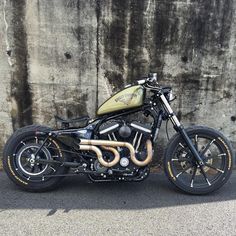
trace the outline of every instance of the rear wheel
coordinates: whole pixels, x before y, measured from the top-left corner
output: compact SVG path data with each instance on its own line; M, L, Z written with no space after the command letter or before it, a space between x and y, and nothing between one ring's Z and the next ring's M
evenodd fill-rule
M165 172L171 182L179 189L188 193L195 194L206 194L216 190L226 183L229 178L232 171L232 166L233 162L232 158L233 154L231 145L223 135L217 131L213 129L205 127L196 127L198 126L187 129L186 132L191 139L197 150L202 157L205 165L201 167L195 160L191 152L180 135L181 134L176 134L170 141L164 157L164 166Z
M13 134L7 142L4 148L3 157L3 165L4 169L11 180L20 187L28 191L45 191L50 190L56 187L61 179L61 177L48 177L54 175L61 175L66 173L66 168L61 166L57 164L43 164L37 163L36 159L38 158L46 160L52 160L63 161L65 157L64 157L60 147L55 140L49 139L45 144L45 145L35 158L34 155L44 141L45 137L36 135L35 134L36 131L48 131L51 129L41 126L31 125L18 130Z

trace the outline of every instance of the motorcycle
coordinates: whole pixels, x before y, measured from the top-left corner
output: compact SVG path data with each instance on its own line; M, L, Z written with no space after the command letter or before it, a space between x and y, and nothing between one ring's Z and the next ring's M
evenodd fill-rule
M10 179L24 190L37 192L50 190L56 187L63 177L84 174L93 182L114 181L131 181L138 182L147 178L150 171L150 164L153 158L153 143L157 141L159 131L163 121L171 121L176 134L170 139L164 154L163 161L164 172L173 185L184 192L192 194L206 194L218 189L226 183L232 171L233 153L230 142L219 132L211 128L200 126L193 126L185 129L171 108L170 104L175 98L172 93L172 88L159 85L156 72L126 87L111 97L98 108L96 118L82 117L76 119L64 120L56 115L55 119L62 124L58 130L39 125L31 125L18 129L9 139L5 145L3 153L3 166Z

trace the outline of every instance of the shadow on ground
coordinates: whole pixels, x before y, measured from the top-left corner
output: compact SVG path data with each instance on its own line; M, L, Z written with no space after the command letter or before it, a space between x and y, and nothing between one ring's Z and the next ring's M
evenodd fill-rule
M214 202L226 201L236 199L236 172L234 172L229 182L218 191L206 196L194 196L185 194L175 190L163 174L151 174L148 179L140 183L89 183L86 177L76 177L64 179L58 189L51 192L43 193L31 193L23 192L11 183L4 172L0 172L1 191L0 198L0 210L11 209L48 209L49 211L48 216L52 215L59 209L61 209L65 212L75 209L107 209L132 210L167 207Z

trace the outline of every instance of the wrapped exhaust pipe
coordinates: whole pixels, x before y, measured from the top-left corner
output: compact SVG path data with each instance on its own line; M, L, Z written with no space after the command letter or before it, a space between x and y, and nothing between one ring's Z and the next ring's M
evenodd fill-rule
M103 158L102 152L101 151L98 147L91 145L80 145L80 150L92 151L96 153L98 160L101 164L102 165L106 167L111 167L115 165L119 162L120 158L120 156L118 152L115 148L103 146L102 148L113 153L114 155L114 159L110 162L105 161Z
M97 154L99 162L105 167L109 167L113 166L119 162L120 156L116 149L112 148L113 147L125 147L129 149L132 162L138 166L145 166L151 162L152 160L152 144L151 140L147 140L146 144L147 152L147 156L145 160L144 161L140 161L136 158L135 151L133 145L127 142L112 141L104 140L93 140L81 139L80 142L80 146L81 150L86 150L81 148L86 145L86 147L93 147L93 151ZM111 162L107 162L103 159L101 151L99 148L96 149L95 145L96 146L102 146L109 149L115 156L114 160ZM115 157L118 153L119 157ZM98 152L97 153L97 149L100 151Z

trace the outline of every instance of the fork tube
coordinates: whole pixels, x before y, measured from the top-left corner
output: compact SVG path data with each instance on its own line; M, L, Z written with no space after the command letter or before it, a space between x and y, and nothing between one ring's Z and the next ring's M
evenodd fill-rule
M185 130L183 126L181 124L181 126L177 128L177 129L186 143L190 150L193 155L197 161L200 166L203 166L204 164L203 160L196 149L188 135Z
M172 109L169 104L169 103L163 94L161 95L160 96L160 97L165 107L165 109L168 113L169 116L171 120L174 125L175 126L180 127L181 125L178 119L174 113Z
M163 94L161 94L160 97L169 116L169 117L175 128L181 135L184 140L189 148L191 152L200 166L204 165L204 163L201 157L196 149L193 144L191 140L185 130L183 125L181 125L178 119L174 113L172 109L169 104L169 103Z

